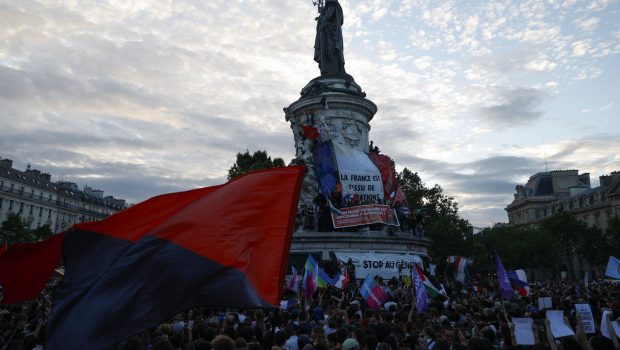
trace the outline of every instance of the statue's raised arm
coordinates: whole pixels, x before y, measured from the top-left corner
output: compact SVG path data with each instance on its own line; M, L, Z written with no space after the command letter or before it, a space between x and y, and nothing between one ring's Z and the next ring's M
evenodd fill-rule
M344 65L343 42L342 30L343 18L343 12L338 0L326 0L324 6L319 6L320 14L317 20L317 29L315 41L315 45L314 60L319 63L319 67L321 72L321 76L346 76Z

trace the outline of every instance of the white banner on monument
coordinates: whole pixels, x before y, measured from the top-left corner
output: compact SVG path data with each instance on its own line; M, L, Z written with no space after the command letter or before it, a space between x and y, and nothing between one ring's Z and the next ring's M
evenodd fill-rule
M392 253L351 252L334 252L337 259L346 263L350 258L355 268L355 274L357 279L363 279L369 274L373 276L378 275L385 279L389 279L393 277L399 277L399 267L402 275L407 276L411 274L411 269L414 263L422 264L422 260L420 256L416 255L411 255Z
M334 142L333 144L339 173L342 186L342 194L344 198L348 195L352 196L356 194L360 196L360 201L364 203L375 203L379 200L382 200L384 196L383 186L380 172L370 159L366 153L351 148Z

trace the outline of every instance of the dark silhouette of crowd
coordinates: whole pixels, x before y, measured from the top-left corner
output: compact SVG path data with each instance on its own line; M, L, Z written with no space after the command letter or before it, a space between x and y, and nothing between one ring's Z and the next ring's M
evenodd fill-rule
M615 322L620 316L620 287L604 281L591 281L587 287L582 282L568 281L544 281L530 284L531 294L525 297L516 296L510 300L503 300L497 291L496 283L491 275L489 280L475 279L466 286L447 278L435 279L435 284L442 287L446 294L432 298L425 313L418 315L413 291L408 278L378 279L389 298L381 309L369 309L361 296L356 285L350 284L343 290L332 287L318 290L308 302L292 291L283 291L283 298L290 300L289 307L260 310L239 310L223 308L199 307L179 314L158 326L131 337L111 348L121 350L161 350L165 349L196 350L204 349L223 350L409 350L513 350L519 348L530 348L537 350L619 350L618 339L612 335L613 340L601 335L600 324L603 309L611 310L610 322ZM52 305L53 285L59 281L55 279L37 300L14 305L3 305L0 309L0 349L43 349L46 319ZM545 310L538 310L537 297L552 297L552 309L563 310L566 320L577 335L556 339L552 337L545 321ZM518 346L514 338L513 317L529 317L534 318L535 346ZM574 307L575 303L589 303L596 325L596 334L585 334L579 316ZM472 284L479 287L479 292L473 292Z

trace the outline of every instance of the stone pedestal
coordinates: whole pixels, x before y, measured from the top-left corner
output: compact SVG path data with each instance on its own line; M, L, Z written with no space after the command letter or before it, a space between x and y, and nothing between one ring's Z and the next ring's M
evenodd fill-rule
M302 126L309 126L326 131L333 142L367 153L369 146L370 122L377 111L377 106L365 97L366 95L351 76L337 78L319 77L312 80L302 89L300 98L284 109L286 121L290 122L294 137L296 150L295 162L305 163L307 170L300 200L300 212L312 211L314 207L313 201L319 192L314 170L313 151L315 141L305 137ZM294 234L291 249L291 263L301 268L309 253L324 261L333 258L333 252L343 251L384 253L416 255L427 258L427 251L431 244L431 240L416 237L411 232L401 232L399 228L382 229L381 231L371 231L368 227L355 231L320 232L299 228Z
M288 107L284 109L286 121L291 122L296 148L296 160L304 163L308 169L301 196L301 204L310 204L318 193L318 187L315 178L312 151L315 141L303 137L302 125L325 129L329 132L332 141L364 152L368 152L369 140L368 136L370 129L369 122L377 111L376 105L371 101L365 98L365 94L351 76L337 78L321 77L313 79L302 89L300 99L294 102Z

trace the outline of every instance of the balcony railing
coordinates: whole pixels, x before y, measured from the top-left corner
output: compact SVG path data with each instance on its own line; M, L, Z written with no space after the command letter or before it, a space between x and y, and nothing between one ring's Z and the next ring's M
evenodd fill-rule
M59 200L48 197L47 198L41 195L34 195L33 193L29 193L22 190L21 189L11 188L7 186L2 186L0 189L1 192L10 193L19 197L31 200L36 202L60 207L66 209L74 211L79 213L83 213L103 218L109 215L111 213L104 213L97 211L81 207L74 204L69 203Z

